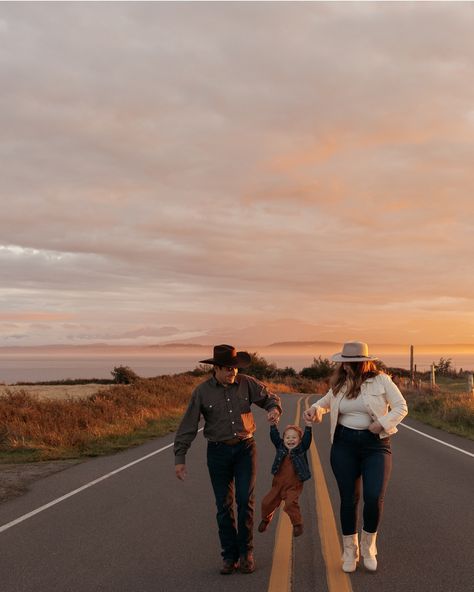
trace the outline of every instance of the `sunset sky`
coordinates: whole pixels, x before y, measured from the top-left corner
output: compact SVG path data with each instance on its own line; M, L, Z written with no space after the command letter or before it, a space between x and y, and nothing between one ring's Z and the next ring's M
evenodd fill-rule
M1 273L0 346L66 343L146 344L193 340L199 343L231 342L238 346L294 340L361 340L379 343L474 343L474 6L473 2L327 3L220 2L126 3L1 3L0 8L0 267Z

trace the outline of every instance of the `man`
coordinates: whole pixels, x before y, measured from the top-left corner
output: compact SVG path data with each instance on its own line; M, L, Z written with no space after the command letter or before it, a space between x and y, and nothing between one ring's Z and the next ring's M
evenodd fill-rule
M217 507L217 520L223 560L223 565L219 573L226 575L232 574L240 563L241 573L252 573L255 568L253 549L254 490L256 475L256 450L253 435L256 428L250 405L255 404L267 411L267 418L270 423L276 423L281 413L280 398L267 390L264 384L252 377L237 373L238 369L247 367L251 362L251 356L246 352L237 352L233 346L223 344L214 347L213 358L200 361L213 366L213 376L195 389L176 434L174 445L176 477L182 481L186 478L185 455L197 433L200 416L204 417L204 435L208 440L207 463ZM237 508L237 525L234 516L234 491Z

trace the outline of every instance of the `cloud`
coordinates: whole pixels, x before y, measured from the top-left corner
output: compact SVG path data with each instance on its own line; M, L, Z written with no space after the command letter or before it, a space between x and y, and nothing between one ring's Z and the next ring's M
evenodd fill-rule
M403 3L170 3L3 3L0 7L0 25L2 94L0 101L2 201L0 261L3 286L0 299L5 314L45 313L50 329L29 326L30 340L149 340L167 337L159 332L172 327L176 337L207 335L263 324L271 337L271 323L290 318L305 336L316 327L328 337L345 340L345 330L364 328L373 314L381 328L401 337L409 329L392 320L403 313L415 321L420 301L434 314L438 307L467 310L474 298L470 259L473 245L473 69L472 10L468 3L407 4ZM72 320L76 329L65 327L64 320ZM290 330L280 324L281 338Z
M53 313L31 311L29 312L22 311L18 312L0 313L0 321L13 321L13 324L3 323L4 326L10 326L14 327L23 322L46 321L62 321L71 317L73 315L68 315Z

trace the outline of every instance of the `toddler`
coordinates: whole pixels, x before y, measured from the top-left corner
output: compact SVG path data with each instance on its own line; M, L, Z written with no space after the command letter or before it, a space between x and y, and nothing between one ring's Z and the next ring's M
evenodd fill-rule
M303 483L311 477L306 453L312 441L312 422L305 422L306 426L304 432L298 425L288 425L283 432L283 437L281 437L276 424L270 426L270 437L276 449L276 456L271 471L274 476L271 489L262 500L262 519L258 528L258 532L263 532L267 529L275 511L283 500L285 501L284 510L288 515L293 526L293 536L300 536L303 531L303 524L298 500L303 488Z

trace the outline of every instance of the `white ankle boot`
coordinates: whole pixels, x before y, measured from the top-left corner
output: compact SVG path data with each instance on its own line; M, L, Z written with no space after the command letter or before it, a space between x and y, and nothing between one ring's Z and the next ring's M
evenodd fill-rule
M377 553L376 542L377 533L369 533L362 530L361 539L361 555L363 556L364 564L365 568L370 571L376 571L377 567L377 561L376 557Z
M359 559L359 552L358 533L351 535L343 535L343 549L342 562L343 560L342 568L344 572L350 573L355 571L357 562Z

